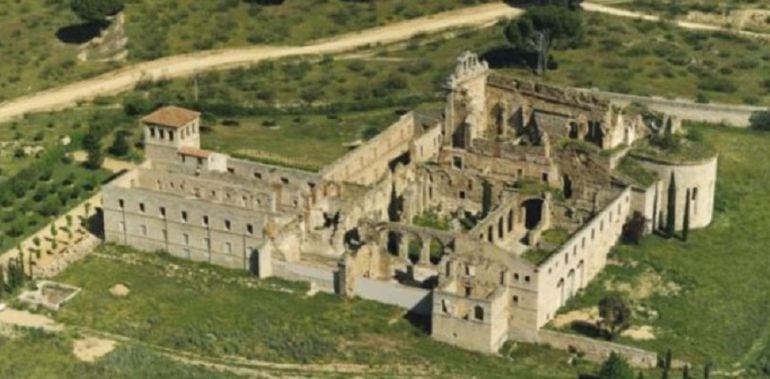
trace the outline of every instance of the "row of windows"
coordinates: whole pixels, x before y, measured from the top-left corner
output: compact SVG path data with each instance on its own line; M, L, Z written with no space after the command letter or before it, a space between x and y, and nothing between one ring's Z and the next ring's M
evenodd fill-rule
M233 251L231 242L223 242L223 251L229 254ZM203 237L203 243L205 247L206 245L207 250L211 250L212 246L211 241L208 237ZM190 235L184 232L183 237L183 244L186 246L190 246ZM144 225L140 225L140 232L142 236L148 236L148 231L147 226L143 224ZM168 233L166 229L161 230L163 241L168 242ZM126 233L125 225L121 220L120 225L121 232Z
M180 211L180 221L184 223L188 223L189 219L187 211L182 210L184 211ZM206 227L210 227L210 220L208 215L203 215L201 218L201 222L202 226ZM223 228L227 231L231 231L232 227L231 221L227 219L223 219ZM252 224L248 223L245 226L245 230L247 234L252 235L254 234L254 229ZM166 218L166 207L159 207L158 213L161 218ZM146 213L146 208L144 203L139 203L138 206L140 213ZM119 209L124 209L125 204L123 199L118 199Z

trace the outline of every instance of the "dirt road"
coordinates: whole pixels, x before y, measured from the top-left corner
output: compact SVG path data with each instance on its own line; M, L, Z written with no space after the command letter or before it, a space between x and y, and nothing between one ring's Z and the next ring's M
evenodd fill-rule
M580 5L587 11L607 14L622 17L646 20L649 21L658 21L661 19L659 16L638 12L587 2L585 2ZM734 29L711 24L693 22L677 20L673 23L682 28L691 30L712 31L720 31L732 33L736 33L740 35L755 38L770 39L770 34L753 32L749 31Z
M90 79L16 99L0 104L0 122L16 118L28 113L61 109L75 104L79 101L92 99L98 96L114 94L133 88L140 80L182 77L209 70L221 69L250 64L266 60L293 56L337 53L378 44L384 44L406 40L423 33L432 33L452 28L468 26L478 26L493 23L502 18L510 18L519 15L523 10L499 3L471 7L406 21L314 42L304 46L262 46L208 51L159 59L134 65Z

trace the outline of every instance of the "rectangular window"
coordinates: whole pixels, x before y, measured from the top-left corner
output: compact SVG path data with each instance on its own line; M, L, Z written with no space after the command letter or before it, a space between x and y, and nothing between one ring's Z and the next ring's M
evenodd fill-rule
M209 227L209 217L206 215L205 214L202 218L202 220L203 226Z
M159 209L159 213L162 218L165 218L166 214L166 210L165 207L160 207Z
M159 129L159 135L160 139L165 139L165 134L164 129Z
M285 177L281 177L281 182L284 184L289 184L289 179Z
M230 242L226 242L225 245L225 252L229 254L232 253L232 246Z
M549 177L547 172L543 172L541 177L543 182L548 182Z
M525 276L524 280L526 283L530 283L530 276Z
M184 245L189 245L189 234L184 234L183 237Z
M459 191L458 196L461 199L466 199L466 192L464 191Z
M463 167L463 161L462 157L458 156L454 156L453 159L453 167L455 168L462 169Z
M145 207L144 203L139 203L139 209L141 213L144 213L145 211Z
M253 235L253 225L251 224L247 224L246 227L247 232L249 235Z
M519 297L515 295L513 297L513 303L516 305L518 305L519 301Z
M231 224L229 220L224 220L224 226L225 230L230 231L231 229Z
M124 200L119 198L118 203L120 209L124 209Z
M188 221L188 215L186 211L181 211L181 220L182 222L187 223Z
M150 127L149 129L151 138L155 138L156 135L155 128Z
M169 139L170 141L174 141L174 133L173 131L169 131Z
M254 172L253 174L254 178L258 179L262 179L262 174L259 172Z

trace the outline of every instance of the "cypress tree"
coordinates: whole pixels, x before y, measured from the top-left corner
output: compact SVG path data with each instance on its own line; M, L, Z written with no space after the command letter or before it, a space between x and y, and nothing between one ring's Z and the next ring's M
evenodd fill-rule
M687 241L689 232L690 224L690 190L688 189L686 193L686 197L685 204L683 220L683 227L682 236L684 241Z
M669 371L671 369L672 357L672 353L671 349L668 349L666 353L664 364L664 369L665 371Z
M674 173L672 171L668 190L667 224L666 225L666 233L668 237L673 237L675 232L676 210L676 185Z
M710 375L711 365L710 361L709 363L706 363L704 367L704 379L709 379Z
M683 368L682 377L684 379L690 379L689 372L689 367L686 363Z

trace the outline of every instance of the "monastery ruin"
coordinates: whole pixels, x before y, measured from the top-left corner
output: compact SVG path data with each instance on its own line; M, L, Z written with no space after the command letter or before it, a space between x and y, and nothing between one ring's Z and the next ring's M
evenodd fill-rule
M712 220L717 158L682 160L660 159L635 153L636 148L660 133L683 133L677 120L663 116L653 117L632 108L625 109L582 91L558 88L501 76L472 54L465 53L447 83L448 97L443 115L433 117L411 112L370 140L316 173L242 160L200 148L200 113L176 107L164 107L142 119L147 162L107 185L103 191L105 240L149 251L165 251L174 256L250 271L262 278L271 276L310 281L323 290L394 304L431 318L431 334L438 340L481 352L496 352L506 339L539 342L538 332L576 292L587 285L605 266L610 249L618 242L628 219L644 216L648 233L668 226L672 219L679 230L688 218L690 228L706 227Z

